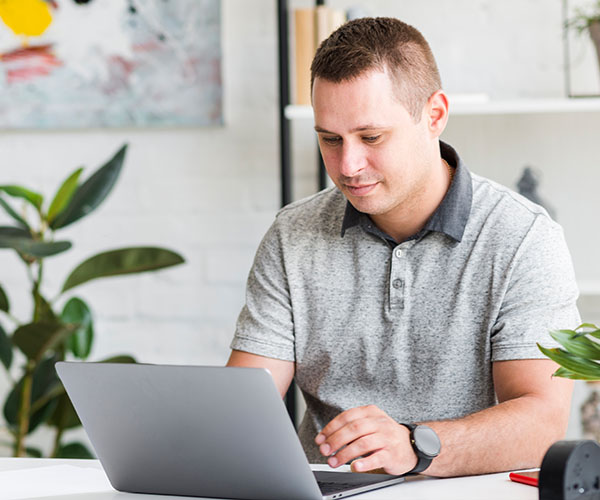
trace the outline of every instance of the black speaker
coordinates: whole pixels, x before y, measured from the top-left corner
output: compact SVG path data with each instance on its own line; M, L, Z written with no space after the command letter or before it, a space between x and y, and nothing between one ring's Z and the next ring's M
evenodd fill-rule
M543 459L539 475L539 500L600 500L600 445L594 440L579 440L577 441L558 441L549 448Z

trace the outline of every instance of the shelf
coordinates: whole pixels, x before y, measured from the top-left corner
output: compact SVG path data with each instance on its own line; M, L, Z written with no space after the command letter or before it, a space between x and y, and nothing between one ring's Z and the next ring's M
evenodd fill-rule
M521 114L565 113L600 112L600 98L572 98L534 99L490 100L481 95L467 96L455 96L449 95L451 116L496 115ZM312 107L308 106L288 105L285 109L285 117L290 120L301 119L313 119Z
M577 282L581 297L582 296L600 296L600 281L594 281L582 280Z

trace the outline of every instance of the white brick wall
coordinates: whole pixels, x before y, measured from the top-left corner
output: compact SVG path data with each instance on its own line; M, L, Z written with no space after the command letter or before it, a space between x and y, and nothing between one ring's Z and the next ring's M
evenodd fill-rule
M244 283L256 246L271 221L279 203L278 131L276 102L277 62L275 0L223 0L222 14L225 126L221 128L145 130L92 130L47 132L3 132L0 136L0 183L21 183L51 195L68 172L84 163L87 175L109 157L124 141L131 144L122 177L110 197L96 213L58 234L74 240L74 250L47 261L47 294L53 296L71 268L89 255L106 249L137 244L160 244L182 252L188 264L153 275L109 279L81 286L73 292L87 299L95 311L97 340L92 359L125 351L145 362L222 364L227 358L229 341L244 297ZM436 53L446 88L452 92L483 91L496 98L526 96L562 96L560 0L511 0L504 2L480 0L400 2L379 0L367 2L371 13L398 16L422 29ZM580 279L600 279L595 249L598 245L594 216L598 208L594 191L600 178L595 145L600 113L588 115L452 119L445 138L456 145L472 169L513 186L524 163L532 163L544 171L542 194L551 199L570 239ZM309 124L297 123L294 136L298 198L314 191L314 143ZM16 314L25 319L31 306L21 264L4 249L0 253L0 282L9 293ZM6 379L0 376L0 395L5 391ZM332 0L334 6L352 3ZM0 214L0 225L8 221Z

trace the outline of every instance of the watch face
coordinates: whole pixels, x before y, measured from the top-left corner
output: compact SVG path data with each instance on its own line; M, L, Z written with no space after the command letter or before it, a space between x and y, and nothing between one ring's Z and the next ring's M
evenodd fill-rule
M425 455L433 458L439 454L441 449L441 443L436 433L430 427L422 425L423 426L418 426L414 429L413 434L415 444L419 450Z

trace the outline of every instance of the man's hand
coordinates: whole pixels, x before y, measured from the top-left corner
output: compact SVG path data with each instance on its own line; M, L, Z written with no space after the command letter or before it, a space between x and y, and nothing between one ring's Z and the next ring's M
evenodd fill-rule
M340 414L328 423L316 437L315 441L323 455L329 457L328 464L332 467L337 467L361 456L365 457L352 463L352 469L358 472L363 472L380 468L389 474L398 475L403 474L413 469L417 462L417 458L410 443L409 430L389 417L385 412L376 406L370 405L348 410Z

